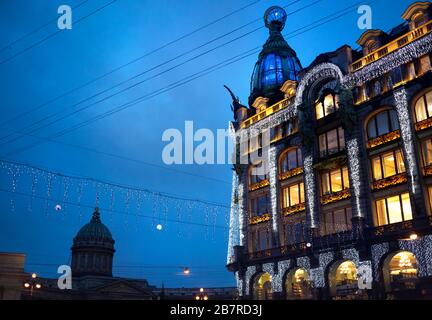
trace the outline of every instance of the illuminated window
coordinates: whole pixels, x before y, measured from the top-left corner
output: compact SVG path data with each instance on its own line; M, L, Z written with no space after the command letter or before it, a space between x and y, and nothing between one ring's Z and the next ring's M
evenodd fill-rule
M415 104L415 114L416 122L419 122L428 119L432 117L432 90L427 93L419 98Z
M349 206L349 208L344 208L337 210L326 212L322 214L320 224L321 235L323 236L342 232L352 230L352 221L351 223L352 215L352 210Z
M334 275L334 279L331 279L331 283L334 284L334 288L330 288L332 293L333 291L335 296L344 296L357 293L358 287L357 269L355 265L352 261L345 261L340 264L336 270Z
M379 226L396 223L409 220L412 220L412 212L411 208L410 197L408 193L398 195L382 199L376 201L376 225Z
M321 185L322 195L326 195L341 191L350 187L348 172L348 167L344 167L340 168L334 170L328 171L321 174Z
M329 131L319 136L319 148L321 157L325 157L339 152L345 149L344 131L342 127L337 128Z
M303 166L303 162L302 153L300 148L293 148L288 151L283 153L281 157L280 164L280 168L282 173L292 170L296 168L301 167Z
M270 204L268 192L264 194L254 197L253 196L250 200L250 211L253 217L254 216L260 216L264 214L269 213Z
M299 204L304 203L304 182L296 184L286 187L285 186L282 190L282 204L283 208L288 208Z
M429 186L428 189L429 202L430 214L432 214L432 186Z
M271 279L271 275L267 273L263 273L255 277L255 279L253 289L253 296L254 300L271 300L272 298L272 290Z
M432 165L432 139L426 139L428 140L424 140L421 145L422 146L422 150L423 162L424 166L428 166Z
M390 177L405 172L405 168L402 151L400 150L396 150L394 151L388 152L372 158L372 165L373 177L375 181Z
M259 183L265 180L268 180L268 171L266 165L265 167L265 163L262 163L258 165L253 165L250 170L250 184L254 184Z
M377 114L372 118L369 121L367 125L367 131L368 139L370 140L386 134L394 131L399 130L399 124L396 111L392 109L390 110L386 110L381 112Z
M322 99L316 103L316 119L320 119L329 115L333 113L339 109L339 97L333 93L329 93L331 94L328 94Z
M408 251L401 251L393 256L390 261L385 260L384 270L388 272L390 276L390 283L386 283L386 287L391 291L395 291L411 289L415 289L418 277L418 271L417 260L414 254ZM387 277L384 278L385 282Z

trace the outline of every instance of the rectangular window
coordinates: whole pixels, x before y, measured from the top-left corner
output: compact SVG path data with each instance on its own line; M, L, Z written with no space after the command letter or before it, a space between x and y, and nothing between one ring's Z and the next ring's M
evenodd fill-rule
M344 208L332 211L326 212L321 216L320 226L321 234L322 236L327 235L348 231L352 229L352 221L351 223L352 215L352 210L349 206L349 208Z
M341 191L349 188L350 184L349 185L348 167L344 167L321 173L321 183L322 195L325 195Z
M344 131L342 127L331 130L319 136L319 145L320 153L321 157L325 157L339 152L345 149Z
M304 226L302 222L298 223L292 224L286 224L285 227L285 239L286 245L290 245L303 242L304 240Z
M282 190L282 194L283 198L282 203L283 208L288 208L299 204L304 203L304 183L302 182L300 183L285 187Z
M269 213L269 197L267 193L262 195L261 195L251 199L250 202L250 209L253 217L254 216L259 216L264 214Z
M379 155L371 159L372 165L373 177L375 181L381 180L395 175L400 174L405 172L405 166L402 151L399 149Z
M432 165L432 140L430 139L429 139L422 142L422 150L424 166L428 166Z
M409 220L412 220L412 212L409 194L405 193L403 194L394 196L382 199L376 201L376 218L375 225L379 226L396 223Z

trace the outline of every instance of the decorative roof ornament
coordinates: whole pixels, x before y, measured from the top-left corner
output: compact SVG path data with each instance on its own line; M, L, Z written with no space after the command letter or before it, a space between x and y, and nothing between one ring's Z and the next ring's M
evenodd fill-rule
M280 32L284 29L287 17L287 15L286 11L282 8L278 6L273 6L266 10L264 17L265 25L268 29L273 30Z

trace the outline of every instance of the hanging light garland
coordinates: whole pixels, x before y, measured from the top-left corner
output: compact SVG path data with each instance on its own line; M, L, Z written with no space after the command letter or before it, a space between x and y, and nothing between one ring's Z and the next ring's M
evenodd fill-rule
M152 218L153 224L157 230L165 229L169 221L179 224L194 225L206 228L206 235L207 239L210 227L214 235L216 229L228 229L228 225L220 225L218 210L229 210L229 206L200 200L184 198L178 196L165 194L155 191L124 186L92 179L66 175L53 172L48 170L11 161L0 160L0 170L10 177L11 185L7 188L0 188L0 192L11 193L11 212L15 211L14 195L18 195L29 197L28 211L33 213L33 199L45 200L45 216L53 211L65 213L67 207L74 206L78 208L79 217L81 221L83 207L89 208L94 207L83 203L83 199L87 199L93 194L94 204L103 210L111 212L111 219L114 212L123 214L126 228L129 223L128 216ZM140 214L145 200L154 202L149 204L152 209L152 217ZM206 213L203 222L192 220L192 210L198 210ZM183 218L180 212L184 203L190 216ZM44 190L44 195L36 194L39 184ZM53 198L53 190L64 193ZM170 208L178 212L171 218ZM76 197L76 201L71 200L71 189ZM27 185L30 192L23 192ZM104 203L108 204L106 209L102 208ZM124 208L118 211L114 206ZM122 200L115 203L117 198Z

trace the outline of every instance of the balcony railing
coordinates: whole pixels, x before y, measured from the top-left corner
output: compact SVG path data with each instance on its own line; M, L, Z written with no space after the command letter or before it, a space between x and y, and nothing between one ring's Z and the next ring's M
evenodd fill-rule
M264 179L266 180L263 180L257 183L253 184L252 183L249 187L249 191L253 191L263 188L267 186L269 186L270 183L268 179Z
M338 192L330 193L332 194L323 195L321 198L321 204L324 205L335 202L343 200L348 198L352 195L351 194L349 189L345 189L343 190Z
M423 169L424 173L424 176L432 176L432 165L427 165L429 166L425 166Z
M372 63L403 47L416 40L428 34L432 31L432 20L416 29L411 31L380 48L373 52L367 55L355 62L351 66L352 72L355 72Z
M279 179L282 181L298 175L303 174L304 170L304 168L303 167L300 167L284 172L279 175Z
M395 175L387 178L378 180L373 183L372 188L374 190L381 190L390 187L405 183L407 182L407 176L406 172L401 174Z
M250 218L249 223L252 225L254 225L266 222L270 220L271 218L270 214L266 213L258 216L254 216Z
M429 118L427 119L416 123L415 126L416 131L419 131L424 130L428 128L432 127L432 118Z
M380 136L367 142L367 148L370 149L387 143L398 139L401 137L400 130L397 130L381 136Z
M242 129L246 128L259 121L281 110L285 108L289 105L292 100L292 98L288 98L290 99L285 99L273 105L259 113L247 119L241 123L241 127Z
M305 203L301 203L299 204L284 208L282 210L283 215L286 216L306 210L305 209Z

